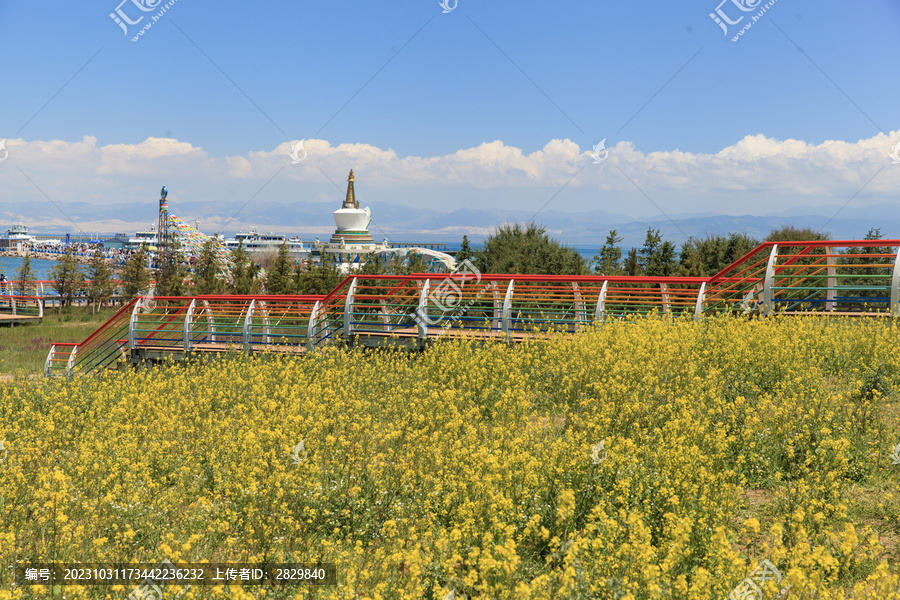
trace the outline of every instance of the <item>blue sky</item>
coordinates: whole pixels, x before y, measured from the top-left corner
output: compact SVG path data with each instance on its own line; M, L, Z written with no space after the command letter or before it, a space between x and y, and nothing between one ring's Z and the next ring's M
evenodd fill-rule
M331 202L351 166L366 200L451 211L460 208L539 208L546 202L557 211L605 210L639 217L692 213L763 214L797 206L838 205L857 194L852 206L895 201L900 165L891 164L891 147L900 141L900 79L896 74L896 49L900 33L900 3L890 0L855 3L778 0L734 43L730 38L767 3L756 0L665 2L459 2L445 15L436 0L377 2L247 2L178 0L134 43L130 38L167 2L138 0L65 3L35 0L4 0L0 5L4 92L0 101L0 132L10 156L0 164L0 203L45 203L49 220L64 218L46 200L111 205L151 201L162 182L170 186L172 203L256 199L278 202ZM730 19L745 18L725 35L709 16L718 6ZM109 16L117 7L132 20L145 17L125 34ZM588 152L604 137L610 160L594 166ZM302 138L309 157L300 165L291 164L289 149ZM156 8L146 13L136 7L142 2Z

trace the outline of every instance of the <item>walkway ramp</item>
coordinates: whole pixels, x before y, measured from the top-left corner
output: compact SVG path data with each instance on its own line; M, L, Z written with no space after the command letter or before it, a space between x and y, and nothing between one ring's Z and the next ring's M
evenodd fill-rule
M81 344L54 344L46 360L45 375L72 375L169 356L178 359L199 353L250 352L306 353L329 344L355 344L373 347L390 346L419 349L444 336L463 336L469 339L514 342L555 332L573 333L587 325L655 313L697 318L724 313L769 315L773 313L900 317L900 240L852 240L842 241L764 243L712 277L547 276L543 275L484 274L465 268L449 274L349 276L326 296L208 296L140 298L133 300Z

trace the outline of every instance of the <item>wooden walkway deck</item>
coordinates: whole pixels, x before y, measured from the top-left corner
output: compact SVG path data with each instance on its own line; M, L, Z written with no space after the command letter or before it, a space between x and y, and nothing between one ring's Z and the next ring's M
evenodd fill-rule
M0 325L9 325L25 323L33 323L42 321L42 317L38 316L18 315L0 313Z

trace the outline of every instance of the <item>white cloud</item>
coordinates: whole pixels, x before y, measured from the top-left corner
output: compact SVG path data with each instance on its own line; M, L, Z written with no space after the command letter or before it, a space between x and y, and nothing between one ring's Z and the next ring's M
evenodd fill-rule
M615 205L601 208L623 212L638 206L644 215L652 210L642 193L658 199L673 213L702 210L756 214L788 208L787 204L841 204L854 195L882 166L884 171L868 184L860 201L893 201L900 181L900 166L890 164L891 145L900 139L900 131L852 142L832 140L817 145L794 139L780 140L752 134L712 155L677 150L643 153L626 140L609 147L609 159L600 165L593 164L590 145L583 150L571 140L549 140L542 149L528 153L497 140L441 156L399 156L394 150L363 143L332 145L326 140L305 139L306 160L291 165L290 152L296 140L286 141L270 151L253 151L243 155L216 157L186 141L151 137L140 143L98 146L96 137L88 136L77 142L7 140L8 158L0 167L0 203L42 197L29 181L19 175L16 165L45 185L50 196L61 201L113 204L130 197L151 198L156 188L144 190L146 180L183 183L172 195L179 200L210 200L233 194L235 189L258 189L282 168L280 184L271 189L283 203L301 197L305 186L327 184L323 172L342 188L348 168L356 169L358 188L381 190L395 202L423 206L423 188L447 197L462 188L492 192L499 205L513 203L525 192L548 197L565 186L556 210L587 210L613 198ZM446 211L465 206L468 194L459 192L459 205L443 204ZM317 187L305 200L326 200L327 194ZM484 194L471 194L479 199L473 208L484 208ZM299 191L284 198L286 186Z

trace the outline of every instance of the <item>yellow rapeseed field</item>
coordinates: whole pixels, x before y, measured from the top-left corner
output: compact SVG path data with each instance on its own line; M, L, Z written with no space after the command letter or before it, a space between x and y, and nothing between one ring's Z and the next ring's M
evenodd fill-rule
M14 584L13 565L40 562L324 562L337 564L337 585L310 589L191 587L181 598L232 597L557 599L562 598L726 598L766 559L784 575L767 583L762 597L819 598L900 599L900 467L890 456L900 437L895 387L900 381L900 328L889 320L777 317L765 319L720 318L702 322L656 318L611 324L515 345L446 341L420 353L331 348L303 357L235 355L221 360L47 381L21 379L0 389L0 599L36 597L126 597L130 588L27 588Z

